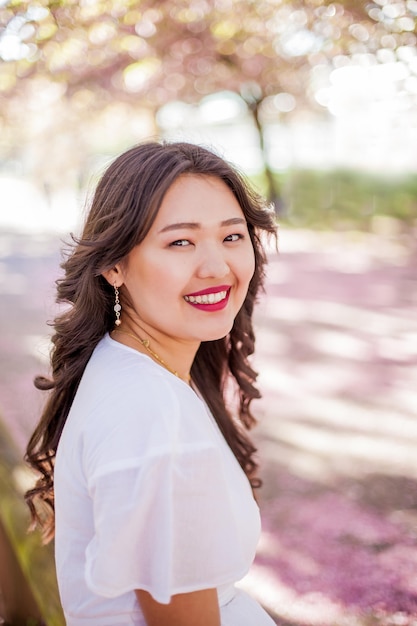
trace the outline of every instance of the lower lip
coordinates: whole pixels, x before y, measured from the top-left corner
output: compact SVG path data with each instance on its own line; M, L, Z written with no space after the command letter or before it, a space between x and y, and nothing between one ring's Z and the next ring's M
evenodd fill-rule
M230 289L229 289L225 298L217 303L209 304L186 302L195 308L203 311L214 312L222 310L227 306L229 298L230 293Z

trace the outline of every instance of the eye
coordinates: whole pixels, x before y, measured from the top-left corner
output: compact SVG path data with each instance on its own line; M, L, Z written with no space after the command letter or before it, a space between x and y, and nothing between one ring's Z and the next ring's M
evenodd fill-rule
M244 238L245 237L241 234L235 233L234 234L228 235L225 239L225 241L230 242L235 242Z
M180 239L170 243L170 246L182 247L186 247L190 245L191 245L190 241L186 239Z

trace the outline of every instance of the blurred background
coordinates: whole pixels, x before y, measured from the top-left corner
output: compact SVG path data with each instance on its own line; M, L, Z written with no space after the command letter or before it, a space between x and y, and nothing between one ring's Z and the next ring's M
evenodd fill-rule
M273 204L280 227L279 252L271 248L266 291L257 308L257 366L263 397L255 409L260 421L255 433L264 483L259 497L263 520L262 537L254 567L243 582L281 626L417 626L417 75L416 0L339 1L311 0L80 0L0 1L0 623L27 624L28 615L53 626L62 624L50 547L41 549L38 535L25 533L28 519L22 494L32 480L22 463L23 451L45 400L32 386L33 375L47 371L50 329L46 323L55 316L54 282L59 275L60 251L70 232L78 233L86 203L105 166L122 150L149 138L182 139L207 145L235 164Z

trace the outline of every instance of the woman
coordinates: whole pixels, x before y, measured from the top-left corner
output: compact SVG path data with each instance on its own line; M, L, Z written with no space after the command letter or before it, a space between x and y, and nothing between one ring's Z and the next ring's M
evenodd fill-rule
M38 377L36 386L51 391L42 418L27 447L27 461L42 474L35 488L26 494L34 523L42 523L46 540L55 535L56 565L61 598L68 626L127 626L266 626L274 623L260 606L233 585L249 571L259 534L259 513L251 490L257 486L255 448L245 432L254 422L249 403L260 394L254 386L256 376L247 359L255 347L251 318L255 299L263 281L265 257L259 238L262 232L275 233L273 216L225 160L196 145L147 143L133 148L115 160L98 184L82 235L63 265L65 276L59 280L57 302L70 304L54 322L51 380ZM38 513L35 505L40 498L48 505L49 515ZM232 411L233 381L237 407Z

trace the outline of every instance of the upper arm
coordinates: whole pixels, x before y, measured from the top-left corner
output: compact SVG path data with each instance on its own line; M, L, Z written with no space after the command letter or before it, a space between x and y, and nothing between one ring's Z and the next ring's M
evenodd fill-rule
M196 626L220 626L220 613L216 589L204 589L204 590L174 595L169 604L162 604L158 602L147 592L143 590L135 590L135 592L148 626Z

